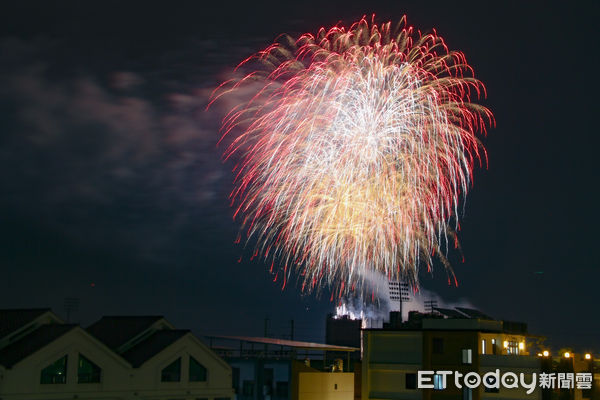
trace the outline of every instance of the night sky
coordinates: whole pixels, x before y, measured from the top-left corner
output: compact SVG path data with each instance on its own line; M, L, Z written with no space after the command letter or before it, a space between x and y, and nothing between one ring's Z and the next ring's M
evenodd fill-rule
M161 314L177 326L204 333L263 335L264 317L270 318L269 335L287 335L290 318L296 321L296 339L323 341L325 315L335 308L328 295L303 295L292 282L283 291L262 261L246 262L249 251L234 243L238 229L228 202L233 164L221 162L222 147L216 147L221 109L204 110L209 94L240 60L267 46L280 32L295 35L375 13L380 21L408 17L409 24L424 31L436 29L452 49L462 50L489 92L484 104L493 110L498 125L482 140L489 154L489 167L477 171L462 219L460 239L466 260L463 265L458 254L450 253L460 286L448 286L445 270L436 264L433 275L421 274L422 285L450 301L466 301L494 317L527 322L531 333L547 336L550 345L600 352L600 271L598 259L599 193L598 138L598 2L493 2L351 1L323 2L126 2L4 2L0 15L0 308L51 307L62 317L64 297L78 297L82 303L72 318L85 326L105 314Z

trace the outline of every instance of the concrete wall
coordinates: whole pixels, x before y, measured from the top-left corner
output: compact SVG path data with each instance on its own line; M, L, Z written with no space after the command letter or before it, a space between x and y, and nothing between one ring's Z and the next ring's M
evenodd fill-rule
M298 375L298 400L354 400L354 373L347 373L337 372L333 373L323 372L300 372Z
M444 330L487 330L502 331L502 321L475 319L423 319L423 330L430 330L437 329Z
M363 331L362 395L362 400L375 399L421 399L420 391L406 388L406 373L415 373L422 368L423 356L423 336L421 331L370 331Z
M489 372L495 372L497 368L501 375L508 372L516 373L519 377L522 372L526 383L532 382L532 374L536 373L538 377L541 370L540 360L538 357L522 355L480 355L480 363L478 371L481 376ZM485 392L485 388L481 387L478 390L478 395L481 400L498 400L502 399L511 400L538 400L542 398L542 392L538 387L530 394L526 394L526 389L522 388L507 389L501 387L497 393L493 393Z

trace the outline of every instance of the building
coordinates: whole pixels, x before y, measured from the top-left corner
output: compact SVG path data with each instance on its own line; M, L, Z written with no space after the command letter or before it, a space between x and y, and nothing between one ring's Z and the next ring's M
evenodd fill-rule
M542 372L547 374L557 384L559 376L562 376L567 384L558 384L553 388L546 388L542 389L542 400L587 400L600 399L600 360L597 360L592 353L575 353L569 349L563 349L554 355L547 349L541 349L539 355L542 365ZM580 379L585 382L586 389L578 390L576 386L577 382L577 375L581 377L582 373L588 375L588 379Z
M411 312L409 319L406 323L388 324L382 329L363 329L362 400L405 399L425 399L429 400L448 399L478 400L507 399L541 399L541 391L537 390L530 395L523 389L487 389L482 385L475 389L456 387L453 379L449 379L445 388L443 377L437 373L432 375L433 389L417 389L418 371L457 371L464 374L474 371L481 375L499 369L501 374L505 372L523 373L529 383L533 373L539 373L541 366L540 357L529 355L529 347L535 338L528 334L525 324L493 320L475 310L463 309L461 311L438 309L436 315Z
M361 347L362 329L362 319L352 319L348 316L337 317L332 314L329 314L326 319L325 342L329 344L359 348ZM355 362L360 361L362 356L360 352L354 352L349 354L354 363ZM335 356L331 354L327 358L331 358Z
M233 372L233 384L237 400L355 400L355 385L354 363L351 354L358 352L359 348L273 338L236 336L210 336L210 347L231 365Z
M335 317L332 313L327 316L326 322L325 339L326 343L335 345L355 347L359 348L361 344L361 339L362 319L352 319L348 316Z
M161 316L137 317L104 317L87 329L65 323L48 309L31 309L27 310L0 310L0 400L100 399L107 400L144 399L182 399L230 400L233 396L231 368L189 331L176 329Z

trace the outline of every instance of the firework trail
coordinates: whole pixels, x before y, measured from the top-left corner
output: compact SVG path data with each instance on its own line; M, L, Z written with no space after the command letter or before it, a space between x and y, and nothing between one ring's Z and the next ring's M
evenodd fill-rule
M447 269L449 278L454 275L446 258L449 243L458 248L456 236L458 210L470 184L474 164L485 159L485 151L476 137L477 132L485 133L486 124L494 122L489 109L470 102L472 96L485 95L484 85L475 78L462 52L450 51L438 34L422 34L407 26L405 16L395 28L390 22L378 25L363 18L348 29L338 26L294 39L284 35L275 43L240 64L237 71L248 70L247 75L224 83L214 92L212 102L229 92L252 91L252 99L232 109L223 121L223 136L236 136L225 152L225 158L235 155L240 159L235 168L235 188L231 195L236 217L242 219L242 229L257 245L254 255L264 257L271 266L281 266L285 281L291 270L298 270L303 291L319 290L324 284L334 287L336 297L363 288L365 275L372 272L381 273L392 279L406 279L417 288L420 265L430 270L434 259L439 259Z

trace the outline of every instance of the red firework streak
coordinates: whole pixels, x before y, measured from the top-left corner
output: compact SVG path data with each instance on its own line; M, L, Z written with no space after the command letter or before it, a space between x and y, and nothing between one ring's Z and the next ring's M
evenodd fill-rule
M295 38L283 35L272 45L243 61L236 70L238 76L222 85L214 92L211 103L222 96L236 94L247 98L231 109L223 121L223 137L233 137L223 156L227 159L236 154L235 187L231 195L236 215L248 237L256 243L256 252L273 264L283 266L284 286L292 270L298 270L303 290L311 291L329 284L338 298L350 291L369 291L365 284L372 273L410 282L416 289L420 265L431 267L437 258L458 284L446 256L448 244L458 247L458 209L471 185L473 165L487 163L487 155L476 135L494 123L492 112L471 100L485 95L485 86L477 80L463 53L449 49L437 33L424 34L407 25L404 16L396 26L391 23L376 24L374 17L370 21L364 18L348 27L337 26Z

